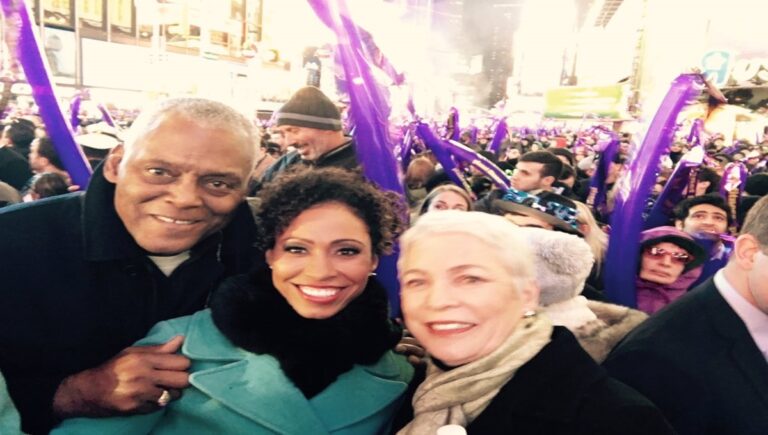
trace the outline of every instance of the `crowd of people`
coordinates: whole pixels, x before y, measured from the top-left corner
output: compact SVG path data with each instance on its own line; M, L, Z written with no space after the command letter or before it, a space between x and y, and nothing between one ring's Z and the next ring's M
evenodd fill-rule
M0 297L0 433L71 434L135 433L432 434L452 424L471 434L766 434L768 430L768 181L764 163L768 142L726 146L720 136L703 145L674 141L658 168L656 196L662 192L675 165L688 150L701 145L708 157L663 225L644 230L636 244L639 260L634 273L636 303L629 307L608 299L603 282L614 192L637 148L625 134L605 176L606 208L591 206L592 179L603 153L590 132L525 133L512 130L497 153L487 150L491 132L460 136L463 143L509 173L510 189L501 189L474 167L464 167L465 184L454 185L429 149L412 156L404 170L404 198L365 179L359 156L365 148L345 133L339 107L316 87L298 90L276 113L267 132L226 104L200 98L170 98L140 113L124 135L97 128L77 139L95 170L87 187L73 185L39 119L6 119L0 149L0 272L5 278ZM377 265L395 251L403 317L395 319ZM725 198L719 190L727 163L741 160L747 172L743 195Z

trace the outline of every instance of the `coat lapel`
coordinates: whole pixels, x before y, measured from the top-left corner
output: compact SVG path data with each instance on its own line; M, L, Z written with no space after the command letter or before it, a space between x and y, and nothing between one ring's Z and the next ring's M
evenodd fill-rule
M263 355L250 355L243 360L195 373L190 376L190 383L226 407L261 425L281 434L326 434L325 427L301 392L288 380L279 368L279 364L274 358Z
M319 420L315 413L301 392L286 378L275 359L269 356L252 354L231 344L213 324L209 309L194 315L188 330L182 353L204 366L213 363L213 367L194 372L190 377L191 384L229 409L261 425L281 434L325 434L323 422Z
M748 384L752 385L756 393L761 399L766 407L768 407L768 363L749 333L746 326L721 295L711 279L706 289L707 295L705 302L708 308L713 328L731 345L729 355L733 363L746 378Z
M377 364L368 367L354 366L352 370L341 375L331 387L327 388L310 401L318 415L323 416L328 430L333 431L352 425L377 413L399 399L409 384L397 379L400 374L399 365L394 354L387 352Z

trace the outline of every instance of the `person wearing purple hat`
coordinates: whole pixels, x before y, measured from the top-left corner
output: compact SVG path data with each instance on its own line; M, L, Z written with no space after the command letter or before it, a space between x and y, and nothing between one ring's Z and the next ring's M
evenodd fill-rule
M682 296L699 276L702 270L700 266L705 262L706 256L704 249L699 246L689 234L670 226L663 226L647 230L641 233L641 260L636 282L637 302L638 309L647 313L652 314Z
M747 215L740 233L734 242L734 250L726 266L705 282L645 321L634 330L613 350L604 364L609 374L635 388L659 407L679 435L719 434L764 435L768 433L768 302L768 198L764 197L756 203Z

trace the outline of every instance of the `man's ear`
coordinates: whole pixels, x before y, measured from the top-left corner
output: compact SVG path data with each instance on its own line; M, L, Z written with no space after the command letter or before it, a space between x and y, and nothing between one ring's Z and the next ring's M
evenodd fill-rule
M546 176L541 179L543 184L547 186L547 187L551 187L554 183L556 180L557 179L553 176Z
M682 231L684 226L683 221L678 219L676 219L675 222L675 226L677 229Z
M113 184L117 182L120 162L122 161L125 152L124 145L120 144L111 150L105 160L103 172L106 179Z
M755 261L755 257L760 251L760 246L758 241L750 234L743 234L736 239L732 256L742 270L747 271L751 270L754 266Z

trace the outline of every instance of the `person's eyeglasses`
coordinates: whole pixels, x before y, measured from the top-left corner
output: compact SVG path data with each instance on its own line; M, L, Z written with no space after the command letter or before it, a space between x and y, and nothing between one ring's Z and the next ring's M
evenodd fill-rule
M649 247L645 248L644 252L648 255L655 257L669 256L673 262L683 265L687 265L694 260L692 256L686 253L676 252L671 252L659 247Z

